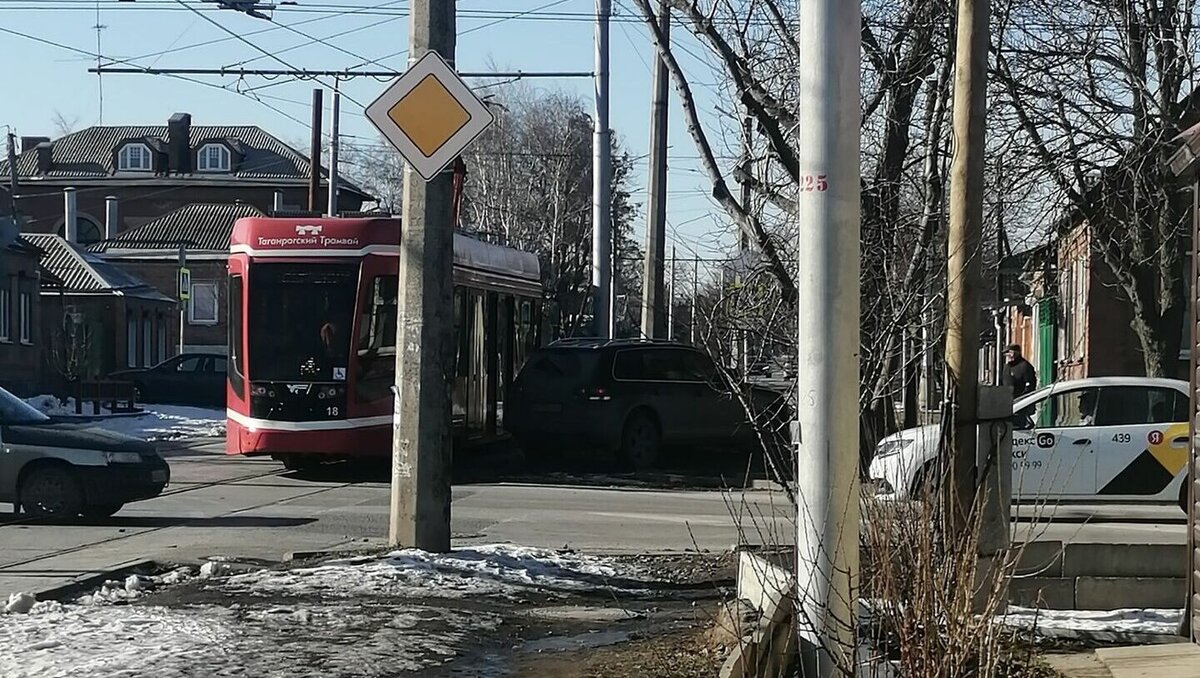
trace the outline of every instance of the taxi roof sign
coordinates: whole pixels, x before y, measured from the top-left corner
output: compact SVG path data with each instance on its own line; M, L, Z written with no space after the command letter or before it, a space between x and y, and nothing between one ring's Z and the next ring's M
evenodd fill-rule
M430 51L398 78L373 103L366 107L366 116L423 179L429 182L457 157L485 130L494 122L494 117L484 102L477 97L449 64L436 52Z

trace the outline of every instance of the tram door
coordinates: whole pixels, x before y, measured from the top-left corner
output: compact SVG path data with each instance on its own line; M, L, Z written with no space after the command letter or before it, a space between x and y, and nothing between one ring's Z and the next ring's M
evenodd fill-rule
M488 415L487 351L485 295L481 290L468 290L467 324L466 333L469 338L468 356L469 382L467 417L468 435L481 435L485 432Z

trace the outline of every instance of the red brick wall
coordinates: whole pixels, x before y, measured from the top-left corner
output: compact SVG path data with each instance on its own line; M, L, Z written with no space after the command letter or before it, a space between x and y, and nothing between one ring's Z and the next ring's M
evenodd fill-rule
M218 287L217 312L218 323L214 324L193 323L188 318L184 330L184 344L190 346L200 345L223 346L227 343L226 309L227 305L227 265L225 260L206 260L190 259L187 264L193 283L216 283ZM167 260L136 260L122 259L113 261L123 269L140 278L168 297L175 298L177 293L178 262ZM171 345L177 347L179 318L177 306L172 311L173 320L169 333Z
M41 310L37 264L37 256L18 252L6 248L0 251L0 283L9 293L9 337L5 340L0 340L0 385L19 395L37 395L32 392L39 388L42 374L40 355L42 348ZM22 342L20 336L20 293L23 289L30 299L29 342Z
M273 208L275 186L206 186L202 185L97 187L88 186L86 181L80 181L76 187L76 201L79 215L95 222L103 232L105 216L105 198L110 195L118 198L118 215L122 232L134 228L185 205L193 203L232 203L238 200L251 204L264 211ZM51 186L29 183L22 187L18 207L27 217L27 226L22 230L33 233L55 233L62 226L64 202L62 190L63 185ZM296 206L307 205L307 189L302 187L284 188L284 204ZM347 210L356 206L346 205Z

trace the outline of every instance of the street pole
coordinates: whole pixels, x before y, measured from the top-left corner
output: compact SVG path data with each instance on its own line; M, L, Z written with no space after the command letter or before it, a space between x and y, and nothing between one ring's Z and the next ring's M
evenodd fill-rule
M334 217L338 215L339 150L339 127L340 91L335 80L335 87L332 94L331 111L331 134L327 209L329 216Z
M691 317L691 344L695 347L697 340L697 313L699 296L698 277L699 258L698 256L693 259L693 287Z
M967 519L974 496L976 453L975 421L977 417L981 271L980 256L983 213L986 72L989 43L989 0L959 0L952 123L955 149L951 162L948 225L948 272L945 358L950 388L949 401L953 410L953 427L951 438L950 482L946 484L950 534L957 535Z
M664 294L664 264L663 257L665 248L668 133L668 108L667 104L669 77L666 62L660 56L656 61L653 76L653 100L651 114L650 146L647 217L646 252L644 271L642 316L641 322L643 335L650 338L661 338L665 336L666 322L662 301ZM666 0L659 0L658 24L664 39L668 39L670 23L669 6Z
M676 248L672 245L671 256L669 262L669 281L667 285L666 303L667 305L667 327L666 338L673 341L675 336L674 313L675 266L676 262Z
M610 281L611 269L610 176L611 170L609 116L609 21L611 14L611 0L596 0L595 55L595 112L593 144L593 247L592 266L593 318L596 337L611 338L613 330Z
M321 127L323 90L318 88L313 90L312 99L310 154L309 201L308 208L310 212L319 212L319 190L321 163Z
M177 274L179 290L177 292L177 297L180 301L178 350L177 355L182 355L184 352L184 337L187 307L190 302L190 289L185 289L185 284L191 280L185 281L183 272L186 268L186 247L180 244L178 255L178 269Z
M11 214L15 220L17 216L18 168L15 147L15 135L10 131L7 135L7 156L10 174L9 179L10 201Z
M743 120L743 152L745 157L743 166L745 174L749 177L753 166L751 160L753 151L752 140L753 119L747 115ZM750 211L751 189L749 182L742 182L740 194L743 209ZM738 228L738 245L739 251L746 251L750 245L750 240L744 229Z
M444 552L450 549L450 393L447 382L453 358L452 283L453 241L453 171L449 168L427 183L406 163L401 223L396 350L396 393L393 426L389 543L393 546L412 547L433 552ZM444 0L411 0L409 66L433 50L453 65L455 55L455 4Z
M860 3L841 0L814 0L799 5L799 95L796 145L800 162L798 194L798 328L797 591L804 592L798 604L803 674L824 677L844 675L853 659L856 639L859 559L859 424L858 420L859 346L859 235Z

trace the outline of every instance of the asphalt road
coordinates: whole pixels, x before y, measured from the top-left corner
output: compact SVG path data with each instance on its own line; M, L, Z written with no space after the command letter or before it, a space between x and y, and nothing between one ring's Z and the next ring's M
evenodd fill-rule
M139 559L186 564L216 556L279 562L290 553L382 546L387 533L389 492L387 467L333 466L311 474L288 473L275 461L225 457L221 441L205 441L165 452L172 467L172 484L160 498L130 505L110 519L63 525L46 525L0 517L0 598L13 591L40 591ZM505 542L549 548L619 553L725 550L739 544L792 543L794 527L784 495L768 490L712 490L729 482L698 477L693 470L710 463L699 459L679 473L637 477L601 476L592 473L552 474L522 479L496 471L505 464L466 462L453 491L452 528L454 545ZM1173 543L1186 539L1181 513L1176 506L1147 507L1086 505L1055 507L1053 513L1019 509L1015 530L1031 532L1039 539L1113 543ZM737 464L728 466L725 478L737 476Z
M383 545L387 533L389 493L387 468L333 466L311 474L287 473L277 461L224 457L222 442L212 441L165 453L172 468L172 484L156 499L129 505L111 519L45 526L8 518L0 527L0 595L15 591L39 591L140 559L183 564L217 556L278 561L290 553ZM765 490L647 489L647 483L620 477L587 479L550 475L542 484L485 481L489 474L475 470L476 481L456 485L453 490L452 527L454 545L505 542L548 548L572 548L592 552L660 552L693 549L726 550L740 543L771 543L790 539L792 527L781 495ZM667 477L650 480L686 487L683 479Z

